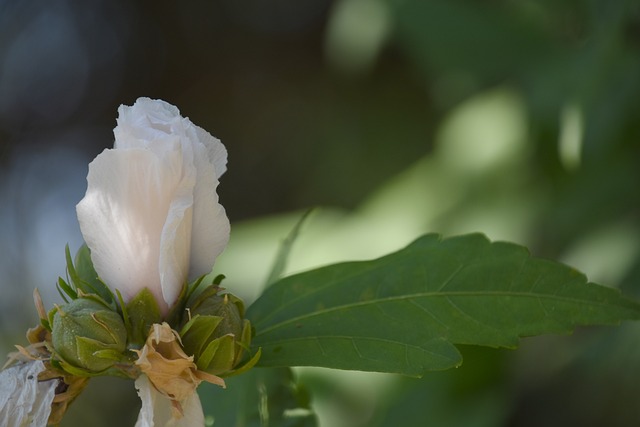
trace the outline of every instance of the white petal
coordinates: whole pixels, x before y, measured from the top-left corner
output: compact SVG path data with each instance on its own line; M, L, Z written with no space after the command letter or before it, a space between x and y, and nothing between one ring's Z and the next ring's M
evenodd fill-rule
M103 151L89 166L87 194L76 207L81 230L87 244L91 251L92 260L99 275L106 284L121 291L126 301L146 287L150 289L165 313L168 307L164 303L162 289L172 287L180 289L186 278L188 265L179 263L189 258L188 252L190 245L190 236L186 229L188 225L180 226L180 221L191 221L190 206L195 177L193 173L184 173L180 143L164 141L164 144L155 144L146 149L135 148ZM176 252L163 256L173 261L160 268L161 245ZM169 217L172 221L166 234L162 233Z
M227 157L227 151L221 141L213 136L203 129L196 125L193 125L195 130L196 135L195 139L204 145L207 151L207 156L210 162L213 166L215 170L215 174L217 179L226 171Z
M182 194L177 194L170 206L166 221L161 234L159 266L160 272L160 280L163 299L170 308L175 303L187 279L191 244L193 196L190 192L182 192Z
M142 407L135 427L197 427L204 426L204 416L198 394L196 392L184 402L182 404L184 415L178 419L173 418L171 400L160 393L152 386L146 375L142 375L135 381L135 385L142 402Z
M53 380L41 382L37 381L38 374L45 369L43 361L33 361L13 366L0 372L0 419L5 427L45 427L49 418L52 402L55 396L55 390L58 384L58 380Z
M170 419L171 415L171 406L167 399L158 392L150 383L146 375L141 375L135 382L135 386L142 403L141 408L135 427L155 427L155 419Z
M150 142L165 138L169 135L175 134L172 127L180 126L180 121L179 110L174 106L161 100L154 100L147 98L140 98L131 106L121 105L118 110L119 116L117 120L118 126L113 130L116 138L114 145L114 149L139 147L139 143Z
M195 125L187 118L182 118L178 109L172 105L160 100L152 100L148 98L139 98L132 107L121 106L119 112L118 125L114 131L116 138L116 147L148 147L157 144L158 139L162 140L172 136L179 139L182 146L184 167L189 170L194 167L197 173L193 201L193 224L191 234L189 281L210 272L217 257L228 244L230 227L224 208L219 204L216 192L219 177L226 171L227 151L222 143L203 129ZM169 306L177 298L179 291L163 282L163 291ZM166 267L170 271L177 271L171 262L179 262L168 255L166 261L170 264ZM170 234L175 227L169 225L166 232ZM161 257L160 266L162 278L163 261Z
M191 280L199 276L210 272L218 255L223 251L229 241L230 225L225 210L219 203L216 191L218 183L216 172L208 155L208 149L202 144L195 144L194 149L197 178L194 194L193 219L193 226L191 246L191 254L189 276Z
M227 152L221 142L186 118L182 118L177 108L163 101L140 97L132 107L120 106L118 124L114 130L116 138L114 150L125 154L109 154L112 150L107 150L92 163L89 174L89 188L84 200L77 207L82 232L90 249L97 272L108 285L121 291L125 299L129 299L146 286L151 290L165 313L176 300L185 281L210 272L216 258L225 247L229 238L229 222L216 194L219 176L226 170ZM159 158L147 158L139 151L155 153Z
M198 394L195 391L192 395L182 402L183 414L182 418L171 420L167 425L167 427L199 427L205 425L204 414L202 408L200 399Z

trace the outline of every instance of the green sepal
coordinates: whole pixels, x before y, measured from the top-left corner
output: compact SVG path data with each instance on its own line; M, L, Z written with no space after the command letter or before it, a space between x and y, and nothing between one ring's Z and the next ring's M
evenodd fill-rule
M55 313L58 311L59 307L58 305L54 305L54 307L49 311L47 315L48 317L48 322L52 329L54 323L53 321Z
M248 352L250 351L250 346L251 340L254 334L254 330L251 325L250 321L248 319L244 319L243 328L241 335L240 340L236 342L237 347L236 352L236 358L234 361L234 366L238 364L241 361L245 351Z
M50 332L51 332L52 329L51 324L48 319L40 319L40 323L42 327L43 327Z
M94 356L102 359L114 361L117 363L122 361L124 357L122 352L117 351L119 350L111 349L102 349L104 350L99 350L94 352L93 355Z
M66 295L73 300L79 297L78 296L77 291L71 286L63 279L60 277L58 278L57 287L58 291L65 302L67 303L70 301L64 296Z
M153 295L148 288L144 288L126 304L125 309L130 325L129 334L129 345L138 348L143 346L147 338L149 331L153 324L161 322L162 318L159 307Z
M200 287L204 280L204 279L208 276L204 275L196 279L183 290L183 293L185 301L189 300Z
M122 359L122 352L117 350L117 346L109 346L104 344L97 340L80 336L76 338L76 345L77 357L83 365L92 367L92 371L100 372L105 370L112 366L116 362ZM110 357L103 357L104 354L108 354Z
M72 300L77 299L81 292L86 295L91 294L97 295L107 304L113 308L114 307L115 297L112 291L100 280L91 260L90 251L86 244L83 244L77 252L75 259L75 265L71 255L69 245L65 245L65 256L67 272L67 281L59 277L57 285L59 292L67 304L69 301L64 294L65 294Z
M115 299L112 291L100 280L92 262L90 251L87 245L83 244L76 253L75 262L75 275L78 281L75 286L86 293L93 293L98 295L106 302L111 305Z
M139 369L133 362L125 361L122 363L116 363L102 371L92 371L74 366L61 359L56 359L52 358L50 362L55 369L65 372L69 374L81 377L91 377L106 376L117 377L127 379L136 379L140 373ZM55 355L55 352L51 353Z
M65 257L66 261L67 273L71 282L75 289L79 288L79 285L81 281L78 275L74 266L70 251L68 243L65 247Z
M214 285L210 285L198 292L195 292L200 283L198 283L191 291L187 300L186 305L189 309L191 313L198 312L200 307L207 299L212 297L216 295L220 290L220 288Z
M210 372L207 371L208 367L220 346L221 340L218 338L208 343L208 344L204 352L198 355L196 359L196 364L199 370Z
M235 339L233 335L229 334L211 341L196 363L199 369L215 375L220 375L232 369L234 364L235 346Z
M124 300L120 291L116 288L116 294L117 308L122 317L128 334L129 336L132 328L131 323L127 309Z
M208 296L214 295L221 289L214 284L210 284L204 287L202 286L204 279L207 276L203 276L188 286L188 291L185 297L185 303L182 310L188 308L192 313L196 306L196 302Z
M203 288L204 279L206 279L209 275L204 275L197 278L197 279L183 287L177 301L170 310L165 320L172 325L176 325L185 324L188 320L185 319L185 315L187 315L187 311L191 311L195 300L199 299L204 292L214 288L215 290L214 294L220 289L216 286L221 283L225 276L221 274L216 276L210 284Z
M61 297L65 303L69 303L69 301L63 292L57 282L56 285L56 289Z
M194 355L200 354L206 343L212 339L215 330L223 319L219 316L203 315L196 315L181 328L180 334L185 351L187 354Z
M258 348L254 356L243 365L242 365L236 369L227 372L221 376L226 378L242 374L246 372L252 368L256 365L260 358L262 353L262 349Z
M165 319L170 325L178 325L183 323L183 317L185 312L186 302L189 298L192 293L200 284L206 276L203 275L190 284L187 284L183 286L175 304L171 307L169 312Z
M52 364L62 370L72 375L84 377L92 377L105 375L106 371L99 371L95 372L87 370L82 368L76 367L68 363L61 359L55 361L55 365L52 361Z

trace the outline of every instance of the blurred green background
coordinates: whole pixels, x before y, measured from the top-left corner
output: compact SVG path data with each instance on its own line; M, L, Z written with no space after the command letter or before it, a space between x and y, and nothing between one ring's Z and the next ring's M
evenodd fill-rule
M58 275L64 275L64 244L75 250L82 244L74 208L85 192L88 161L112 143L117 107L143 96L165 99L225 143L229 152L229 168L218 191L232 223L232 241L214 269L227 276L226 287L250 301L258 295L279 242L308 207L319 206L306 224L288 267L291 272L346 259L365 259L393 251L426 231L451 235L475 231L526 245L537 256L561 260L587 273L591 280L640 296L640 5L639 1L461 0L194 0L189 2L102 0L42 2L0 0L0 349L3 354L24 341L23 332L37 320L30 293L38 286L48 306L59 301L53 286ZM517 352L463 347L466 363L457 370L430 374L419 380L386 375L310 369L295 370L299 382L309 390L322 427L397 426L626 426L639 424L640 326L628 323L619 328L582 328L569 337L526 338ZM71 409L63 426L133 425L139 405L130 381L98 378Z

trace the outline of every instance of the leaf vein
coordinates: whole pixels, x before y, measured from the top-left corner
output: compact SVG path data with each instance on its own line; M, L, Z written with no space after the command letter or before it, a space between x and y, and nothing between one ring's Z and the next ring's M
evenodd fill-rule
M494 327L486 323L482 322L478 319L474 317L469 314L455 303L448 295L446 299L448 303L465 317L469 319L473 322L477 324L490 330L494 330L496 331L498 330Z
M464 267L464 265L463 264L459 264L455 271L452 272L452 273L443 283L437 290L437 292L440 292L447 287L449 283L453 280Z
M378 300L358 301L326 308L287 319L276 323L266 328L260 328L260 324L264 324L266 322L257 322L256 329L258 330L257 335L260 335L280 327L284 325L319 316L336 311L374 304L378 304L401 300L410 300L413 298L439 298L462 297L476 296L485 297L507 297L541 299L550 299L565 302L569 302L577 304L585 304L593 306L608 306L607 302L602 302L571 297L545 294L539 294L528 292L485 291L454 291L452 292L424 292L413 294L406 294L397 296L387 297L383 300Z
M442 321L431 312L428 308L423 306L419 304L414 300L410 298L407 302L422 310L423 312L432 318L438 323L445 327L447 331L448 329L449 331L449 325Z
M357 340L371 341L400 346L403 346L408 349L411 348L436 356L443 356L443 354L429 350L428 348L424 346L411 344L404 342L387 339L383 338L362 336L324 335L326 336L302 337L289 337L277 340L272 340L267 344L261 344L261 347L276 346L292 342L296 342L314 340L318 342L322 351L322 356L328 356L321 343L321 339L348 339L352 341ZM379 360L375 359L361 357L361 354L358 350L357 355L364 360ZM426 344L433 340L429 340Z

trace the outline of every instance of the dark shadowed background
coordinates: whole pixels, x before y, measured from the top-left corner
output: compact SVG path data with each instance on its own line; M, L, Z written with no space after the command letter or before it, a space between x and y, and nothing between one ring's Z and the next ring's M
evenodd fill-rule
M338 260L370 258L397 249L425 231L449 235L473 231L527 245L535 255L562 260L589 274L590 279L637 296L640 290L640 4L636 1L307 0L75 1L0 0L0 348L7 354L15 343L24 344L23 331L37 320L30 293L38 286L48 306L59 301L53 284L64 271L64 244L74 251L82 244L74 209L86 189L87 163L112 143L117 107L141 96L164 99L225 143L229 152L228 168L218 191L232 223L232 242L215 269L228 275L226 286L250 301L257 296L278 243L305 209L319 205L295 249L290 272ZM448 426L627 426L639 423L640 342L638 325L628 324L620 328L584 329L570 337L528 338L517 352L466 347L464 367L414 380L392 376L307 369L298 371L300 381L310 389L323 427L419 425ZM139 405L130 381L98 378L72 408L63 426L133 425Z

